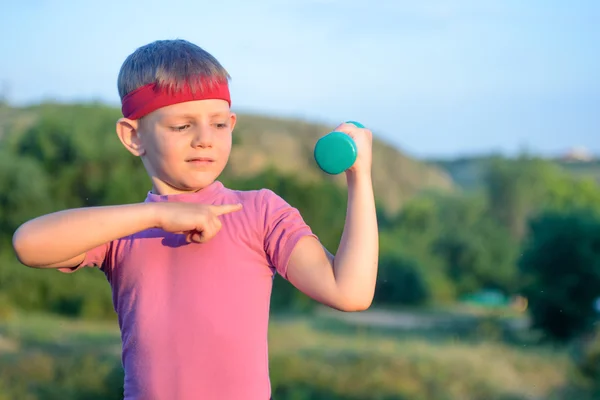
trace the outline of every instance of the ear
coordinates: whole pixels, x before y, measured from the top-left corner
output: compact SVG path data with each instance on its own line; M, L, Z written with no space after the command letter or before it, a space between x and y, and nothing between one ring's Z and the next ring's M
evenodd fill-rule
M230 123L231 131L233 131L235 127L237 120L237 115L235 113L231 112L230 115Z
M139 129L138 131L139 124L139 120L131 120L126 118L122 118L117 121L116 127L116 131L119 138L122 143L129 152L136 156L142 156L145 152L141 139L139 136Z

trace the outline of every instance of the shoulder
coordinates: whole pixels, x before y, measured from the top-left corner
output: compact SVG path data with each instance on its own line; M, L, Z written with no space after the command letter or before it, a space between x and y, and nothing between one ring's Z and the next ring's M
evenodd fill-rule
M264 188L253 190L236 190L227 188L223 192L223 202L239 202L243 205L245 209L260 213L265 213L274 208L285 207L289 207L289 204L280 196L270 189Z
M252 220L263 231L269 230L274 224L278 224L287 220L293 221L301 218L299 210L292 206L281 196L270 189L264 188L253 190L240 190L226 189L222 200L223 204L238 202L242 204L243 208L239 213L244 214L248 220Z

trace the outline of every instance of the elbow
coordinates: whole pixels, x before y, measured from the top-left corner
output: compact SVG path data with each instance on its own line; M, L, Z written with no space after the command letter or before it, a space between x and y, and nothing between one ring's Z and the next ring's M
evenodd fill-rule
M363 303L359 303L353 304L345 307L340 311L349 312L358 312L365 311L370 308L371 304L371 302L365 302Z
M365 311L371 307L373 301L373 297L361 299L358 298L354 299L349 299L345 301L340 302L336 308L338 310L344 312L358 312Z
M364 287L348 289L344 288L340 288L336 294L335 299L336 299L334 308L340 311L347 312L358 312L365 311L370 308L373 302L375 293L374 284L372 288Z
M12 247L16 257L22 264L23 261L23 251L22 236L20 230L22 228L18 228L13 235L12 240Z
M23 226L20 226L13 235L12 240L12 245L14 253L18 261L22 264L26 266L33 267L33 262L28 255L28 245L26 237L26 232L23 232Z

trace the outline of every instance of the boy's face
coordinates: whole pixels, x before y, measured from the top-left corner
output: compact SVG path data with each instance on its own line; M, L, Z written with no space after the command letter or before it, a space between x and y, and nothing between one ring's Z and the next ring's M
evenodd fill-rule
M156 110L137 122L137 139L139 146L139 154L153 182L153 191L158 194L176 194L196 191L209 185L216 180L226 166L231 151L232 139L232 132L236 122L236 115L230 111L227 101L213 99L186 102L172 105Z

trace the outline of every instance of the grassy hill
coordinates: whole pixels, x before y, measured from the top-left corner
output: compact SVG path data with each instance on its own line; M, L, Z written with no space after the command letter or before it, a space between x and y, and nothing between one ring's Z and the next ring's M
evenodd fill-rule
M483 178L488 164L494 156L475 156L471 157L465 157L453 159L444 159L428 160L427 162L444 170L460 188L467 190L477 189L481 187ZM588 161L566 161L559 159L553 159L552 162L567 171L577 176L593 177L600 184L600 160Z
M332 177L321 172L317 167L313 157L313 149L318 138L329 132L333 127L297 120L254 115L239 115L234 135L234 146L229 165L225 172L228 177L243 177L255 175L267 168L272 168L280 172L296 174L302 179L313 180L326 179L341 185L345 184L343 175ZM376 138L374 145L374 154L373 177L376 197L383 207L391 212L397 211L405 201L421 191L430 190L450 191L454 189L454 184L446 172L438 168L410 157ZM67 118L72 118L78 107L93 107L97 105L70 105L46 103L29 107L19 108L0 106L0 137L10 134L18 134L34 124L42 111L46 114L50 113ZM96 107L104 109L104 113L98 113L98 118L116 118L120 116L118 108L106 114L106 106L98 104ZM107 132L105 136L111 140L118 141L113 132ZM112 121L108 121L105 126L114 126Z

